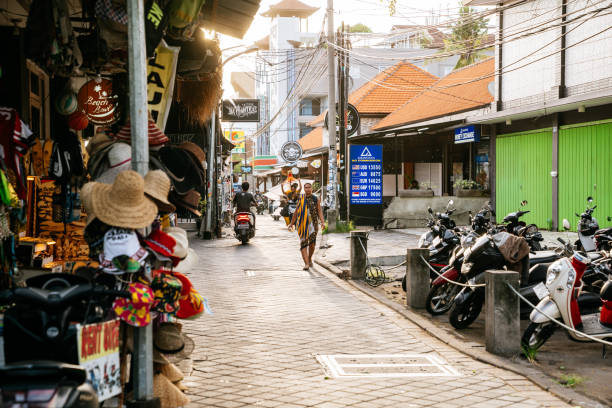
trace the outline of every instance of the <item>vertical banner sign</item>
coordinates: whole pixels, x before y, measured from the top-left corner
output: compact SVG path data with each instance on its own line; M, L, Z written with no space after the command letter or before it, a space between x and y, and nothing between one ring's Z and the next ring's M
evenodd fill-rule
M96 324L82 325L78 325L78 343L79 363L87 372L87 380L93 387L96 391L100 402L121 393L119 350L119 319Z
M383 150L382 145L350 145L350 204L382 204L383 181L382 156Z
M245 153L245 132L242 130L227 131L227 129L224 133L225 138L235 145L233 149L232 149L231 153Z
M148 105L149 110L158 127L163 131L168 117L172 101L175 79L177 63L180 47L170 47L162 40L156 50L156 54L154 59L149 60L147 67L147 83Z

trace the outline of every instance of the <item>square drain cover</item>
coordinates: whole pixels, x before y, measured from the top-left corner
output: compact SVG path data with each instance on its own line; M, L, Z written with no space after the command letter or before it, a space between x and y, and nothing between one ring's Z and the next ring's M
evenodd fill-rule
M435 377L460 376L459 372L438 356L430 354L375 354L353 355L340 354L336 355L316 355L317 359L334 378L351 377L355 378L366 377Z

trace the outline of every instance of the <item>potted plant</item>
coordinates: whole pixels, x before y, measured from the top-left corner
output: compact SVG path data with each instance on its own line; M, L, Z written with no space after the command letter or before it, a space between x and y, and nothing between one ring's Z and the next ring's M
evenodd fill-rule
M482 196L481 186L473 180L468 180L460 179L455 181L453 185L456 197L478 197Z

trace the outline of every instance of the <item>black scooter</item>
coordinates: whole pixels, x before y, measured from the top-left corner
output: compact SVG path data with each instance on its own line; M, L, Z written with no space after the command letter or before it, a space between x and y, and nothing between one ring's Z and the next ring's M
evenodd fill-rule
M108 289L108 286L93 284L80 276L68 274L50 274L28 280L29 287L0 291L0 305L10 306L4 315L4 349L6 366L0 367L0 399L2 406L17 407L43 407L90 408L99 407L96 391L87 381L87 371L78 364L77 333L75 322L83 324L96 323L107 320L105 310L111 310L109 305L115 297L130 297L128 292Z

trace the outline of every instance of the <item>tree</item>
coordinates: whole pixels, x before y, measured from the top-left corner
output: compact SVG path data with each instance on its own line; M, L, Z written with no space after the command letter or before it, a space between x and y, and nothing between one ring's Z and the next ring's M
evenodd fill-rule
M369 27L362 23L358 23L350 27L349 32L354 33L371 33L372 31Z
M477 14L474 9L465 6L460 8L458 18L452 29L451 35L444 39L445 48L442 52L446 53L450 52L459 54L459 59L453 69L457 69L474 63L487 57L483 50L479 49L485 41L487 36L487 26L488 20Z

